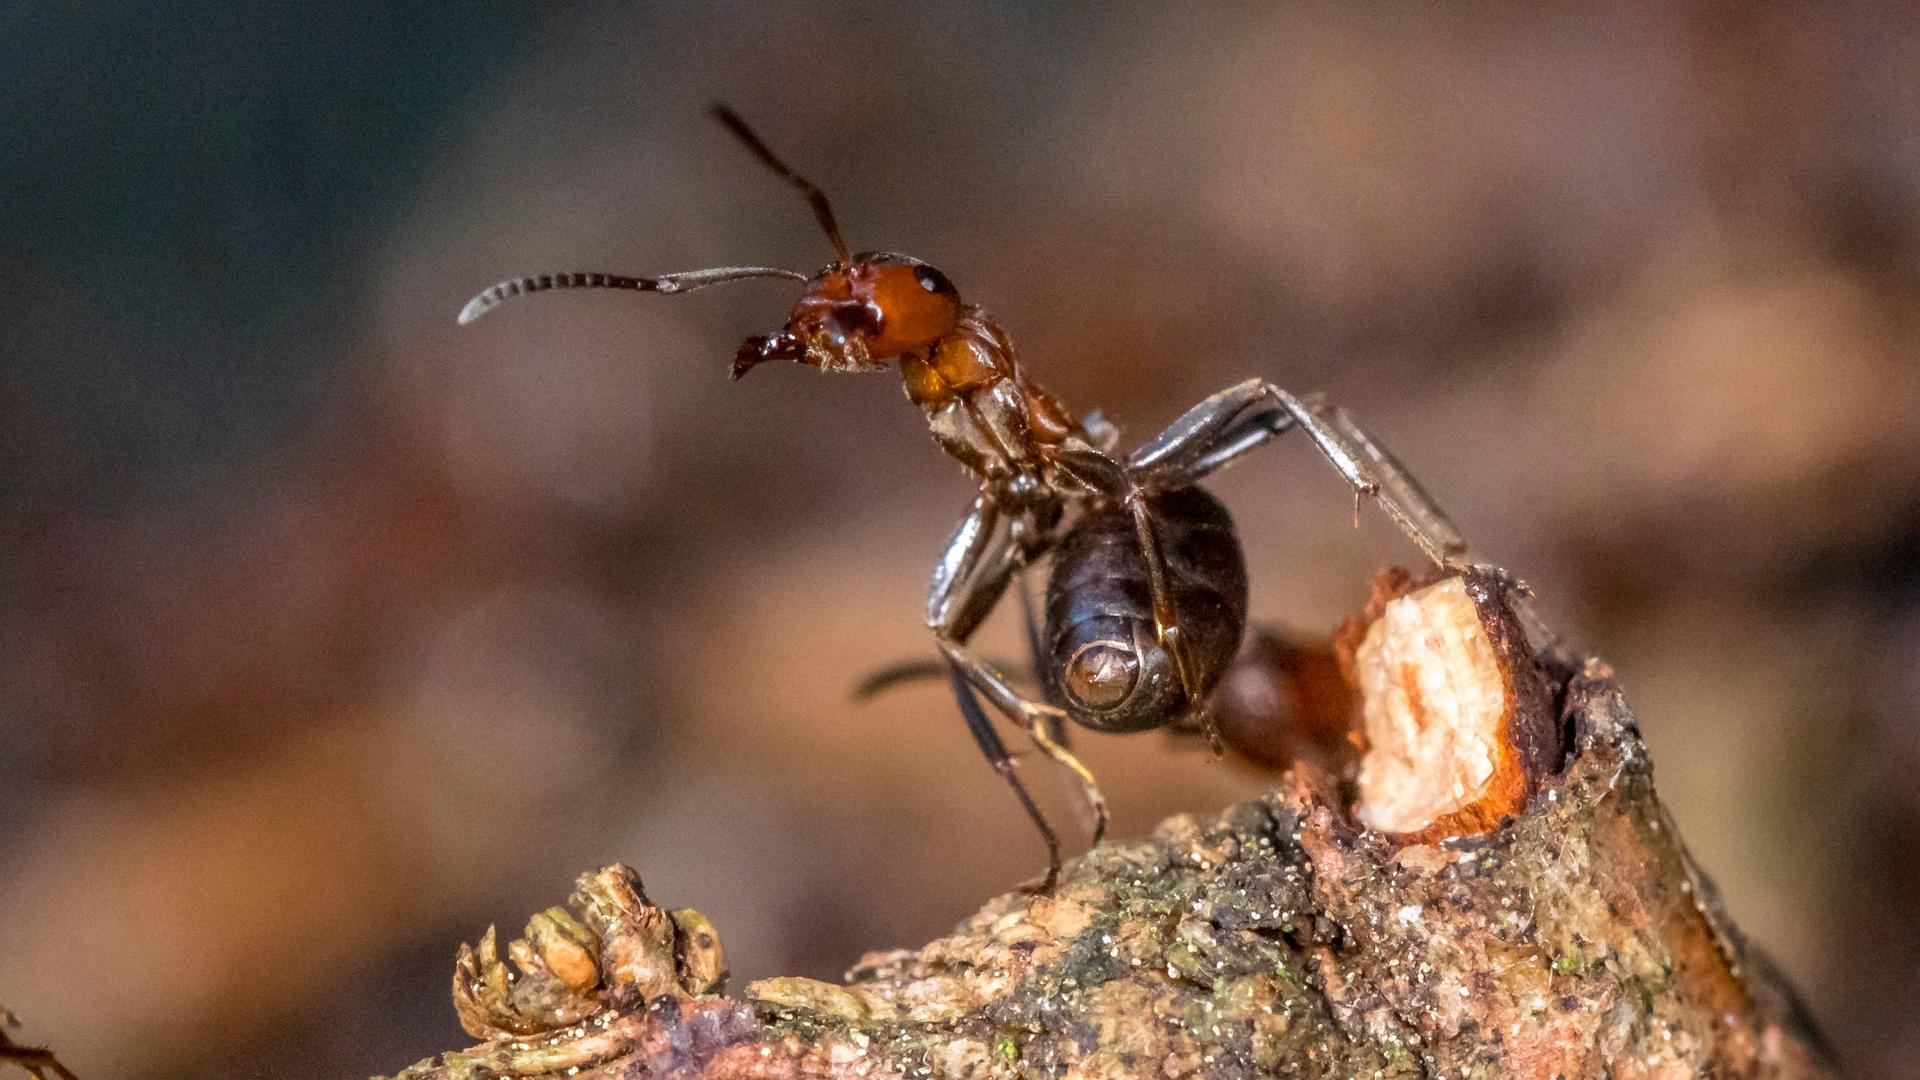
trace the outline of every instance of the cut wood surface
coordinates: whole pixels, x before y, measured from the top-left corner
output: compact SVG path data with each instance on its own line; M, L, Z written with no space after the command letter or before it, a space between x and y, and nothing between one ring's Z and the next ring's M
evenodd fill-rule
M1342 778L1304 761L1267 797L1212 815L1169 819L1149 841L1106 844L1072 863L1053 895L1005 894L925 948L867 955L842 984L798 978L763 979L725 997L720 934L696 912L656 907L633 871L617 865L583 876L569 906L540 913L502 959L492 931L457 961L453 995L464 1026L480 1043L413 1065L401 1077L1218 1077L1823 1077L1836 1075L1785 986L1725 922L1654 793L1651 767L1632 715L1603 663L1529 647L1498 575L1470 573L1411 591L1403 579L1370 607L1351 657L1368 738L1354 806L1342 800Z

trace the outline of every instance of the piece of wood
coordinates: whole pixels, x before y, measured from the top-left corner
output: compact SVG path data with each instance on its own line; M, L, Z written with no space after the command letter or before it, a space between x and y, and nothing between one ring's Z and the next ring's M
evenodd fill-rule
M1558 721L1549 692L1498 577L1471 571L1386 600L1353 652L1353 676L1360 689L1366 750L1359 767L1357 819L1368 827L1414 840L1433 840L1488 832L1522 811L1558 765L1561 752Z
M1160 1077L1519 1077L1536 1078L1829 1077L1837 1075L1781 981L1727 926L1656 797L1645 747L1604 663L1529 651L1507 612L1488 617L1471 577L1459 585L1479 614L1468 620L1448 585L1414 624L1441 617L1464 634L1478 620L1493 652L1502 730L1514 722L1512 697L1546 708L1550 760L1518 757L1532 790L1505 803L1499 817L1456 821L1468 835L1436 835L1446 810L1416 833L1370 830L1338 796L1342 786L1322 769L1296 767L1272 795L1207 818L1175 817L1146 842L1106 844L1071 864L1054 895L1004 894L943 938L917 950L868 955L842 985L806 979L768 979L722 997L717 938L702 918L653 906L632 871L615 865L583 878L570 915L545 913L509 953L522 972L510 980L489 933L478 950L463 950L455 984L463 1020L486 1039L404 1070L404 1078L557 1077L813 1078ZM1355 666L1397 660L1471 681L1489 679L1486 656L1462 641L1424 653L1403 643L1362 659ZM1375 621L1405 589L1374 606Z

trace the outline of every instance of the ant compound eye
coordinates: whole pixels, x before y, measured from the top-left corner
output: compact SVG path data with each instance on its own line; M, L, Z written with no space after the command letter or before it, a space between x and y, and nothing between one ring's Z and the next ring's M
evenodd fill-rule
M942 272L930 266L923 265L915 267L915 279L924 290L931 293L950 295L955 293L955 288Z
M1071 659L1066 670L1066 691L1080 706L1094 710L1111 709L1123 703L1133 692L1139 671L1139 660L1134 650L1119 641L1096 641L1083 646Z

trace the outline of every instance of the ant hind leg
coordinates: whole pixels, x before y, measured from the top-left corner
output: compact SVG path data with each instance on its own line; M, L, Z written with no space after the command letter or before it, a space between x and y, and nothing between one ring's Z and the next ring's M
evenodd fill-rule
M1385 447L1359 427L1343 409L1328 406L1316 395L1303 399L1265 380L1252 379L1221 391L1197 405L1128 458L1128 472L1145 486L1162 489L1189 484L1253 451L1290 427L1299 426L1358 494L1374 498L1397 524L1436 564L1455 570L1468 564L1466 544L1447 516Z
M1418 482L1385 447L1356 424L1344 408L1334 407L1318 413L1357 455L1376 484L1375 498L1402 529L1440 565L1448 569L1460 569L1469 565L1467 544L1446 514Z
M1146 502L1146 490L1134 487L1125 494L1124 503L1132 518L1146 570L1153 613L1161 645L1172 658L1175 672L1189 707L1197 712L1211 752L1216 759L1222 756L1224 748L1212 718L1199 691L1198 677L1189 652L1165 556L1153 515Z

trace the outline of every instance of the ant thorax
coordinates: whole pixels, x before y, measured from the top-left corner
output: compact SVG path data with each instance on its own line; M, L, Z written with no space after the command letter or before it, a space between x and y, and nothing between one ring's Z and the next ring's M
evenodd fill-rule
M932 434L942 449L978 476L1019 486L1018 477L1047 488L1047 451L1081 432L1080 425L1043 389L1025 378L1006 334L979 308L968 306L955 329L923 352L900 357L900 368L907 397L926 412Z

